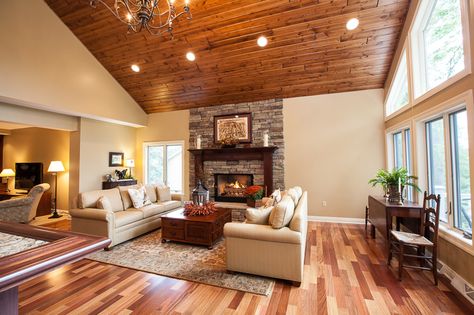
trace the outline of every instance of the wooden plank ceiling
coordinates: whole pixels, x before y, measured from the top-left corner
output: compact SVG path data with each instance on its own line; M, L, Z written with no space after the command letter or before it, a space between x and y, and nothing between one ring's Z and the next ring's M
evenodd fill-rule
M91 8L88 0L45 0L48 4L90 51L143 108L148 113L186 109L196 107L270 99L323 94L383 87L409 6L410 0L191 0L192 20L182 19L175 24L174 39L149 35L146 31L136 34L127 34L126 26L120 22L102 5ZM360 27L354 31L346 31L345 24L352 17L360 18ZM257 47L256 40L261 35L267 36L270 43L264 48ZM193 51L197 58L195 62L189 62L184 55L189 51ZM130 70L131 63L141 66L141 72L135 73ZM176 0L179 7L183 0Z

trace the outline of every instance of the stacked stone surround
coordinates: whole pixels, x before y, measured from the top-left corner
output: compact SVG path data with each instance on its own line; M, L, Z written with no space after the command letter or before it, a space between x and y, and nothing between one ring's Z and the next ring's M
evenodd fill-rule
M273 156L273 185L275 189L279 188L284 189L284 146L283 123L283 102L281 98L263 101L196 108L190 110L189 127L190 135L189 144L192 149L196 148L196 136L201 135L201 146L203 149L212 148L218 148L221 146L214 143L214 116L242 113L252 113L252 144L241 144L236 147L250 146L251 147L263 147L263 136L266 131L269 135L269 145L278 147ZM214 194L214 173L231 173L254 174L254 185L263 185L263 161L252 160L250 161L204 161L204 183L209 189L212 198ZM191 153L190 158L190 191L192 191L196 183L194 164L194 157Z

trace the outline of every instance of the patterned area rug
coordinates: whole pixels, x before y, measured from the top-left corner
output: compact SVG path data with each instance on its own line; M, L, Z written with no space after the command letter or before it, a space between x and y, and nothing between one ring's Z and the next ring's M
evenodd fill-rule
M203 246L196 246L171 242L161 243L161 229L113 247L111 251L102 251L91 254L87 258L98 261L144 271L170 277L181 279L247 292L263 295L269 295L272 291L275 282L273 279L243 274L230 274L226 273L225 252L225 243L222 239L211 251Z

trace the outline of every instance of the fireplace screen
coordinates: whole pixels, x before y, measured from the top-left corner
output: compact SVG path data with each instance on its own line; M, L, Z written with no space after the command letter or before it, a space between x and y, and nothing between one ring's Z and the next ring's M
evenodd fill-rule
M253 185L253 174L214 174L215 182L215 201L232 202L245 202L246 198L244 192L247 187Z

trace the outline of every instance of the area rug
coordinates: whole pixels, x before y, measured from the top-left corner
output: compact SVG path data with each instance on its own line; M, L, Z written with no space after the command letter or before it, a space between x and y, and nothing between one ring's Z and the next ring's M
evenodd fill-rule
M236 273L230 274L226 272L225 242L222 240L210 250L203 246L197 246L171 242L161 243L161 229L113 247L110 251L102 251L91 254L86 258L102 262L175 278L187 280L220 287L263 295L269 295L272 291L275 281L268 278Z

